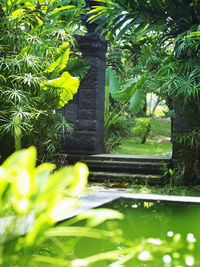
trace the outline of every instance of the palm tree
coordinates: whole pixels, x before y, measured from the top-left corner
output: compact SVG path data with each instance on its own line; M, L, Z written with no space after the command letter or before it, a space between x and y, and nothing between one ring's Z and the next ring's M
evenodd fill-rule
M139 36L144 35L149 32L154 30L157 31L161 31L161 37L167 39L176 37L180 34L191 28L191 27L200 23L200 16L198 15L200 10L200 1L198 0L136 0L96 0L107 4L107 6L98 6L93 8L90 12L95 14L89 19L97 19L103 16L108 19L101 22L108 25L105 31L109 37L111 33L119 39L121 37L128 31L131 29L132 34Z
M134 45L139 43L139 54L144 50L144 45L141 41L153 36L152 41L149 39L149 45L150 53L149 57L143 60L143 73L147 74L148 81L163 94L171 110L171 115L174 121L172 129L174 142L176 145L178 154L176 155L181 162L181 170L188 182L193 182L195 178L199 177L199 169L195 167L200 165L200 153L196 153L196 144L200 142L196 139L194 143L193 133L195 130L195 136L199 136L196 133L200 127L200 123L199 119L200 113L200 96L199 91L200 85L199 72L200 66L199 62L200 56L199 50L200 46L199 38L192 38L191 32L199 32L200 16L200 0L96 0L106 4L106 7L98 6L94 7L90 12L91 16L90 20L96 20L103 16L106 18L101 23L99 27L106 26L104 30L106 34L107 39L122 42L133 51ZM137 63L142 61L142 55L140 54ZM190 157L188 157L188 151L190 151ZM177 144L177 139L179 139L178 147Z

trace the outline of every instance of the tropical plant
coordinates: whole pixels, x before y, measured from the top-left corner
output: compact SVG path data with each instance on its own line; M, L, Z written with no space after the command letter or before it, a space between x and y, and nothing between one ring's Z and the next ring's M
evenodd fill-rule
M105 112L105 118L106 116L105 125L105 133L109 127L109 126L112 122L112 120L116 115L117 112L119 114L121 110L123 110L127 105L129 109L129 110L132 115L136 115L140 112L143 107L146 100L146 96L145 85L146 75L138 76L135 78L128 78L124 84L120 84L119 78L116 73L112 68L108 68L106 71L106 83ZM112 97L116 102L116 104L111 112L109 112L109 99L110 93Z
M135 121L135 125L131 131L132 134L140 138L141 139L141 143L143 144L145 143L147 138L150 134L151 128L151 119L149 118L136 118Z
M130 108L135 108L134 115L139 111L141 107L141 103L139 102L132 103L132 100L135 96L139 90L139 89L135 87L135 83L136 79L131 79L122 85L116 71L110 67L106 69L105 99L105 123L104 127L105 139L105 143L106 151L111 152L114 148L120 144L121 136L129 134L129 121L130 117L129 112ZM126 89L129 88L130 90Z
M0 204L1 202L0 214L1 234L0 232L1 266L33 266L35 265L46 266L47 262L51 266L73 266L74 259L69 256L71 249L68 243L64 243L57 237L60 233L68 239L66 241L70 242L70 236L86 236L96 238L100 238L102 234L106 238L111 237L110 232L91 228L100 224L108 219L122 219L123 216L117 211L106 209L101 209L88 212L68 221L67 225L63 226L53 227L59 220L63 220L74 208L79 206L79 202L77 197L84 189L87 183L88 169L86 165L82 163L60 169L52 173L56 166L54 164L44 163L36 167L36 150L34 146L27 149L18 151L11 155L0 167ZM79 227L74 224L85 219L89 221L87 227ZM61 252L55 255L59 248ZM92 259L98 261L98 257ZM63 254L64 251L69 253Z
M73 31L80 32L80 20L79 13L84 7L83 1L75 2L76 6L71 4L67 1L22 1L2 1L0 5L1 18L0 22L0 26L2 30L0 34L0 67L1 71L0 84L1 105L0 110L0 115L1 153L4 158L15 149L19 149L33 144L37 146L40 160L48 153L49 156L54 153L59 147L59 142L57 133L62 121L62 131L69 129L66 121L55 113L55 110L64 106L73 96L78 90L80 79L83 78L89 67L87 63L78 58L77 53L74 47L74 40L72 36ZM9 139L9 146L5 145ZM71 20L73 17L73 24Z
M193 26L199 24L199 20L198 13L200 9L199 1L182 1L176 0L172 2L171 0L163 0L150 1L146 0L142 1L134 0L135 1L129 0L112 0L114 1L106 0L102 0L101 2L105 3L107 7L103 6L98 6L93 8L90 12L94 16L91 16L89 20L98 19L101 17L105 17L108 18L109 24L107 24L107 20L104 19L99 27L102 27L102 25L108 25L104 31L108 34L107 37L110 37L112 33L112 38L116 36L117 39L120 39L127 31L131 30L133 36L137 36L138 39L145 35L149 32L156 31L160 31L163 39L166 40L177 37L177 36Z
M151 266L159 265L164 266L166 262L164 257L167 253L173 256L167 257L172 262L172 266L177 266L177 264L184 264L184 259L189 256L194 260L193 256L196 252L195 243L195 239L191 233L187 241L179 234L171 233L166 240L147 236L133 240L125 236L117 227L118 225L116 220L122 220L123 216L119 211L103 208L88 210L74 217L70 218L70 213L74 208L79 207L78 195L82 193L87 183L88 169L86 165L80 162L73 166L68 166L55 171L55 164L44 163L36 167L36 150L34 146L27 149L21 150L14 153L8 158L4 162L0 167L0 220L1 228L0 237L1 259L1 266L67 266L71 267L76 266L119 266L123 264L132 264L142 265L147 263ZM86 256L77 252L77 245L84 244L82 248L84 251L85 239L93 246L92 239L111 244L104 251L100 251L98 247L93 250L88 252ZM157 217L156 209L152 203L144 202L143 204L145 209L152 209L155 217ZM121 203L119 208L122 210L127 204ZM175 256L184 254L183 258ZM67 217L67 221L63 222ZM107 228L103 228L106 224Z
M198 36L200 20L198 14L200 10L200 5L199 1L159 0L145 1L113 0L114 1L103 0L102 2L106 4L105 6L96 6L89 12L91 16L89 20L95 20L104 16L104 19L99 27L105 26L104 32L107 38L123 44L122 47L126 48L130 56L130 51L135 51L137 56L133 58L133 70L139 71L141 75L146 75L146 84L149 92L155 92L160 98L165 100L170 110L169 113L173 120L177 117L177 121L181 118L185 118L185 122L175 124L174 134L186 134L183 132L192 131L197 127L200 127L199 122L199 100L200 102L199 93L199 45L200 45ZM181 161L181 151L183 148L179 147L180 151L176 155ZM196 157L190 160L195 161ZM183 128L181 124L185 124ZM176 140L175 136L172 140ZM193 172L195 181L195 175Z
M199 149L200 143L200 130L198 126L195 130L195 128L191 131L186 134L180 134L176 136L176 140L178 145L181 149L180 150L180 156L181 160L179 160L178 165L178 169L177 167L176 171L172 177L172 180L178 180L176 179L177 175L179 178L178 182L180 183L180 177L184 177L184 184L189 185L196 183L194 184L199 184L200 178L200 167L199 169L200 163L199 165L200 159Z

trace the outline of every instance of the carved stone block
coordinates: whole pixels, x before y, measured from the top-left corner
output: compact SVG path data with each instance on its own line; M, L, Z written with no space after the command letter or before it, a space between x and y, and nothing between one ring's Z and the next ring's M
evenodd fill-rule
M79 120L83 119L87 119L94 120L96 119L96 110L94 109L90 109L92 110L88 109L87 110L85 109L79 109L78 114L78 118Z
M83 119L79 121L79 130L84 131L82 130L91 131L96 131L97 125L97 124L96 120L91 120Z
M90 99L86 98L86 99L83 98L79 105L79 107L82 111L82 109L89 110L87 109L91 110L95 110L96 108L96 99Z
M91 89L93 88L88 88L86 89L81 87L81 90L79 92L79 98L82 99L89 99L93 100L96 99L97 95L97 94L96 90Z

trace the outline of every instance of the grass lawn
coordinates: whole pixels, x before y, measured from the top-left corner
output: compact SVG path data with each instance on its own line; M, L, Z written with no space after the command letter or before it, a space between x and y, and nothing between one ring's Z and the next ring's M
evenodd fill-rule
M170 120L156 117L152 119L151 131L151 135L148 138L145 144L141 144L141 143L140 139L134 136L127 137L121 139L121 145L117 148L115 149L114 154L119 154L140 155L170 155L172 150L172 145L170 140L171 130L171 124Z

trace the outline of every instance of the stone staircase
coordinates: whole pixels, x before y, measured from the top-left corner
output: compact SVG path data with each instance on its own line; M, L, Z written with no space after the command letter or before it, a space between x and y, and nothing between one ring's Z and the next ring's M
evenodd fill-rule
M103 154L98 155L72 155L68 156L68 160L71 165L79 161L86 163L88 167L90 172L89 177L89 181L94 182L98 182L103 183L108 181L113 182L119 183L123 182L145 184L154 185L163 184L164 180L163 173L166 167L170 168L172 164L171 158L166 156L145 156L125 155Z

